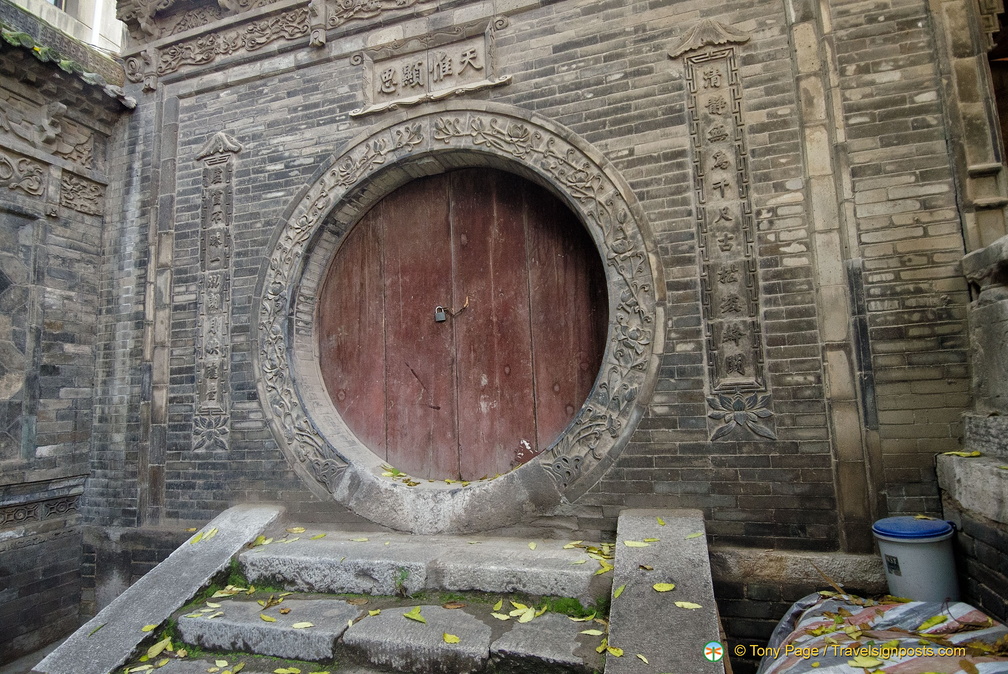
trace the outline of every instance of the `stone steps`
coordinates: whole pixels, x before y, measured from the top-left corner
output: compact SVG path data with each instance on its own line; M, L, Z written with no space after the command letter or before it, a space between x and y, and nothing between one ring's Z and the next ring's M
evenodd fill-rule
M371 674L378 672L525 674L529 672L567 674L659 672L724 672L723 665L703 660L704 644L719 637L702 514L698 511L624 511L620 516L617 542L601 560L597 553L563 540L530 540L487 537L413 536L388 532L362 533L275 523L281 509L237 507L222 514L69 639L34 670L45 674L102 674L153 671L175 674L216 671L225 674L235 665L252 674L283 671ZM227 596L183 608L206 585L236 561L255 589L233 590ZM574 610L574 598L584 607L607 604L610 599L609 621L575 622L559 611ZM510 614L513 601L539 607L552 604L558 611L530 615L530 622L496 619L492 613ZM655 582L675 582L675 592L656 593ZM404 614L417 607L426 622L411 621ZM170 645L149 658L141 656L157 643ZM700 607L676 607L675 601L691 601ZM229 667L216 666L215 659L227 659Z
M493 617L494 605L483 600L455 608L397 598L382 598L355 605L339 598L304 598L294 593L266 609L253 598L219 600L209 609L193 609L176 617L181 639L209 652L238 652L325 663L339 663L332 671L342 672L346 666L376 667L384 671L447 674L540 672L544 674L588 674L602 669L602 658L595 650L599 637L580 634L587 627L600 627L592 622L574 622L565 615L547 612L521 624L515 616L505 622ZM417 608L425 623L403 616ZM513 607L507 602L503 614Z
M608 596L611 589L611 575L595 575L600 566L580 548L564 548L567 540L526 540L488 537L418 536L394 533L367 534L311 528L293 535L282 527L272 531L270 544L257 546L240 554L239 559L242 571L252 584L283 586L288 590L333 593L357 593L381 595L412 594L422 590L501 593L523 593L535 596L574 597L586 606Z

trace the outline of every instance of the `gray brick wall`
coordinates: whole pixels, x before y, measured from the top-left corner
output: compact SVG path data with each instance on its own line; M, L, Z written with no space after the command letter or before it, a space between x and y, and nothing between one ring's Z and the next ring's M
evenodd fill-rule
M647 215L666 281L668 321L656 392L628 447L602 481L561 513L587 532L612 533L620 508L642 505L703 507L714 542L787 548L840 546L830 404L824 384L822 325L830 309L818 307L816 253L791 35L790 18L773 3L728 3L709 16L753 35L738 53L757 240L767 378L774 400L777 443L745 438L709 443L704 350L685 86L680 65L666 54L688 27L707 13L697 4L560 2L517 10L497 38L498 61L512 84L470 96L515 105L558 121L598 148L629 183ZM100 364L102 384L89 506L96 521L120 524L145 520L130 492L163 482L163 504L149 511L165 522L203 520L238 500L280 500L306 516L359 520L310 496L277 450L257 396L250 338L265 253L282 217L327 158L382 117L350 118L349 111L360 106L359 73L348 58L380 25L398 25L392 15L378 23L351 22L331 32L326 50L312 51L282 39L254 54L255 70L221 57L207 71L185 66L164 79L157 94L147 93L114 147L115 159L137 167L116 189L123 226L107 236L109 292L103 295ZM886 495L878 512L937 512L938 504L930 456L956 443L958 411L967 401L963 334L965 290L952 265L962 255L936 70L923 3L889 3L867 16L861 4L836 2L830 8L837 72L833 93L841 134L836 163L850 173L836 176L851 238L847 252L864 283L865 372L874 374L876 385L865 392L866 417L876 415L883 472L873 478ZM195 336L202 170L197 151L219 130L242 144L234 165L230 451L226 453L193 453L191 424L195 401ZM163 475L143 472L144 421L126 401L144 401L142 289L149 280L144 245L152 229L171 236L171 299L154 323L167 315L170 348ZM148 208L170 196L172 213L152 222ZM159 137L155 130L177 108L177 132Z

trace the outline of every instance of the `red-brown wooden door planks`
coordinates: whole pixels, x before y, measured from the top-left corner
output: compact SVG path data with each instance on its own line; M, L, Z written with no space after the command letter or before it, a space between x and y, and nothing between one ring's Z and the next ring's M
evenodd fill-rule
M525 252L525 207L519 178L495 171L468 170L451 173L450 189L455 266L455 303L461 307L469 298L469 307L453 318L458 356L459 454L462 479L473 480L509 471L524 443L533 447L536 439L528 290L528 271Z
M603 267L588 235L567 208L545 190L511 174L489 169L466 169L411 182L382 201L357 224L338 251L321 292L319 305L320 349L324 379L339 412L362 441L397 468L418 477L475 479L503 472L547 447L570 421L587 396L596 377L604 348L607 314ZM442 304L450 315L444 323L434 321L434 309Z
M535 378L538 446L544 450L572 420L589 394L596 378L605 344L608 317L606 293L602 263L588 234L569 210L558 200L536 186L529 186L526 199L528 215L528 260L530 285L532 350L535 356Z
M452 294L452 262L449 205L444 193L444 177L410 182L384 201L385 261L387 435L387 459L395 468L420 476L458 477L457 430L455 376L455 350L451 323L434 321L435 306L450 304Z
M321 289L318 313L320 366L324 382L331 397L348 425L355 433L360 441L384 458L386 445L385 334L385 314L383 268L383 204L379 203L349 232L338 253L339 264L333 265Z

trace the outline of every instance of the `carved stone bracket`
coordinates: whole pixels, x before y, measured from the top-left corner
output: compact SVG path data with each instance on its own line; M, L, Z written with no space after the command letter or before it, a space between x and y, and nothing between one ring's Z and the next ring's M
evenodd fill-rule
M197 328L195 349L197 402L193 422L193 450L198 451L226 451L229 446L229 390L231 302L230 283L231 279L233 192L232 182L234 157L242 149L239 143L223 132L217 132L203 147L196 156L203 161L203 200L201 212L200 253L201 266L197 296Z
M723 423L712 433L711 441L732 435L737 429L746 429L763 438L777 439L773 429L763 422L773 417L765 377L757 268L756 231L751 200L747 150L742 115L742 91L734 45L748 42L749 36L709 19L692 28L669 54L672 59L683 55L689 114L703 320L710 385L714 395L707 398L710 418Z
M365 516L395 527L416 530L469 530L499 526L527 515L520 506L496 505L495 520L474 522L472 512L488 506L488 497L513 502L515 494L506 495L500 490L537 488L526 500L544 502L578 494L592 485L617 456L632 432L654 383L656 343L662 340L663 310L658 299L662 284L645 242L644 217L628 189L612 168L599 162L601 156L567 130L509 107L492 105L487 112L443 105L441 110L384 127L353 144L339 156L291 211L277 238L263 282L258 325L258 372L260 397L282 449L316 493L329 494ZM399 174L398 185L408 180L409 172L396 167L452 155L448 165L488 161L533 175L561 195L585 224L606 263L611 323L600 379L570 427L550 448L503 479L474 483L456 497L427 493L426 483L412 488L391 481L376 487L381 462L351 435L325 395L313 360L311 315L318 279L329 259L315 239L324 237L333 250L347 227L376 200L398 186L383 178L380 189L366 188L380 175ZM421 525L388 504L412 497L435 509Z
M95 168L95 137L93 132L65 118L67 107L58 101L40 105L8 92L0 91L0 133L8 136L87 168Z

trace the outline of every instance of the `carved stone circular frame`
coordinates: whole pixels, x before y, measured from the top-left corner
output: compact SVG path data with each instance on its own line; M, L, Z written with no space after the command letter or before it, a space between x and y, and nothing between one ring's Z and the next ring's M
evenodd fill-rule
M314 494L325 499L333 498L358 514L379 524L416 533L469 532L501 527L553 512L559 504L579 497L605 473L628 442L653 392L664 329L664 283L650 240L645 215L627 185L603 155L567 129L522 109L490 103L461 104L445 102L414 115L398 114L347 145L325 165L281 221L260 283L255 366L260 398L279 446ZM609 330L601 369L588 399L558 439L532 461L502 476L465 485L383 476L383 461L355 437L338 414L322 382L314 324L315 304L321 281L343 237L372 204L410 180L460 166L494 166L520 175L547 187L570 207L590 234L604 262L609 298Z

